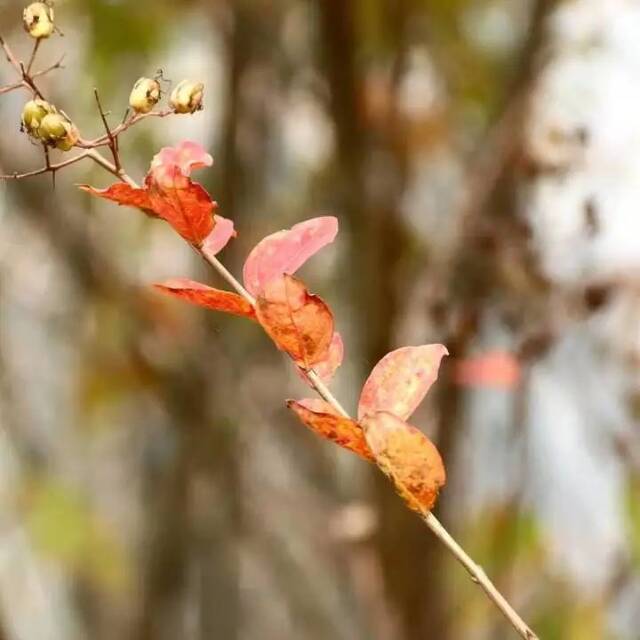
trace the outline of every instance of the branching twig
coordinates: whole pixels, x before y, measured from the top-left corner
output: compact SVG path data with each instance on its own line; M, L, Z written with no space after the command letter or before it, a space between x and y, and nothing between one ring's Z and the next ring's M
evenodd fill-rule
M111 151L116 170L120 172L122 167L119 154L117 137L113 134L109 125L100 100L98 89L94 87L94 94L101 119L105 129L109 147Z
M0 180L17 180L32 177L50 172L55 175L56 172L66 167L76 163L90 156L90 151L84 151L78 155L56 164L50 164L48 160L48 153L46 156L47 160L47 164L45 167L32 171L19 174L17 173L4 175L0 175Z

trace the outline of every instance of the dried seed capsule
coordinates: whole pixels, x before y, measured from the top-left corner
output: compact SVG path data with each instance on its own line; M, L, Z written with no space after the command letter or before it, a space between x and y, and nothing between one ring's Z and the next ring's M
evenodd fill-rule
M38 130L39 138L49 146L53 146L61 150L68 151L75 145L79 138L79 133L77 128L65 115L58 113L53 113L45 116L42 120Z
M23 12L23 22L25 30L34 38L38 39L47 38L52 34L55 29L53 8L44 2L35 2L26 7Z
M154 79L142 77L135 84L131 92L129 99L129 106L137 113L149 113L158 102L161 96L161 88L159 82Z
M36 99L28 101L24 106L22 113L22 125L28 134L35 138L39 138L39 129L41 122L46 115L57 113L54 106L43 100Z
M172 92L170 98L170 104L174 111L181 114L194 113L203 108L204 83L187 80L182 80L175 88Z

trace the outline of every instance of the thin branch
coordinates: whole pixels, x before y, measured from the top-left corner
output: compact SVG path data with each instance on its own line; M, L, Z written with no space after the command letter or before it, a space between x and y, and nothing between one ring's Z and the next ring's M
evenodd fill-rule
M26 66L26 74L30 74L30 72L38 52L41 42L41 38L36 38L34 46L31 55L28 62Z
M115 166L115 167L118 172L122 171L122 167L119 155L117 139L112 132L109 125L100 100L98 89L94 87L94 95L98 107L99 113L105 129L109 147L111 151Z
M0 95L2 95L21 88L25 88L29 89L30 87L23 81L21 81L13 84L0 87Z
M160 118L164 118L175 113L172 109L167 108L161 111L154 111L144 114L137 114L121 123L110 132L115 139L121 134L129 129L136 124L145 119L153 117ZM81 148L93 149L103 146L109 146L109 136L105 134L93 140L80 140L77 146Z
M7 43L0 34L0 46L3 50L8 61L15 69L22 76L20 64Z
M0 180L14 180L23 179L40 175L50 172L54 174L58 171L66 167L76 163L90 156L90 151L84 151L78 155L56 164L50 164L47 156L47 166L43 167L43 168L28 172L19 174L17 173L4 175L0 175Z

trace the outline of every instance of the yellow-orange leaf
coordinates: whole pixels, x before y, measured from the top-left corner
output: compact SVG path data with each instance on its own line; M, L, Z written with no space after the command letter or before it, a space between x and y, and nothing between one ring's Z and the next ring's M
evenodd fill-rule
M368 447L361 427L354 420L338 415L330 404L320 399L305 399L300 401L288 400L287 405L299 418L303 423L318 435L339 445L355 453L368 461L373 461L374 459Z
M255 312L252 306L242 297L232 292L215 289L206 285L185 278L177 278L153 285L156 289L164 293L199 306L240 316L255 319Z
M327 358L334 333L334 320L331 310L321 298L308 292L304 284L292 276L286 274L269 282L256 304L257 318L267 333L279 348L289 354L301 368L307 370L315 364Z
M358 419L384 410L404 420L408 419L415 410L437 378L440 362L448 352L444 345L435 344L412 347L403 347L388 354L374 367L362 390L358 408Z
M441 457L435 446L422 432L390 413L382 412L367 416L361 422L367 444L381 470L392 480L399 494L406 502L410 508L420 513L431 510L437 498L439 490L446 482L446 474Z

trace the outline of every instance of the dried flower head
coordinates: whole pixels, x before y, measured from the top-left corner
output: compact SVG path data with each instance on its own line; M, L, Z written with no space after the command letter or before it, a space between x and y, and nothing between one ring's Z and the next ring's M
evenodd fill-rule
M155 79L142 77L136 81L129 98L129 106L137 113L149 113L159 101L161 97L161 89L159 81Z
M52 113L45 116L42 120L38 130L38 137L46 144L63 151L69 151L77 142L79 138L79 133L77 128L63 113Z
M40 99L29 100L24 106L21 117L23 129L32 137L39 139L39 128L43 119L48 115L57 113L56 108L52 105L45 101Z
M196 82L188 80L182 80L175 88L172 92L170 98L170 104L176 113L183 114L192 114L202 109L203 107L204 84L200 82Z
M35 2L26 7L23 12L23 21L25 30L35 39L49 38L55 29L53 8L45 2Z

